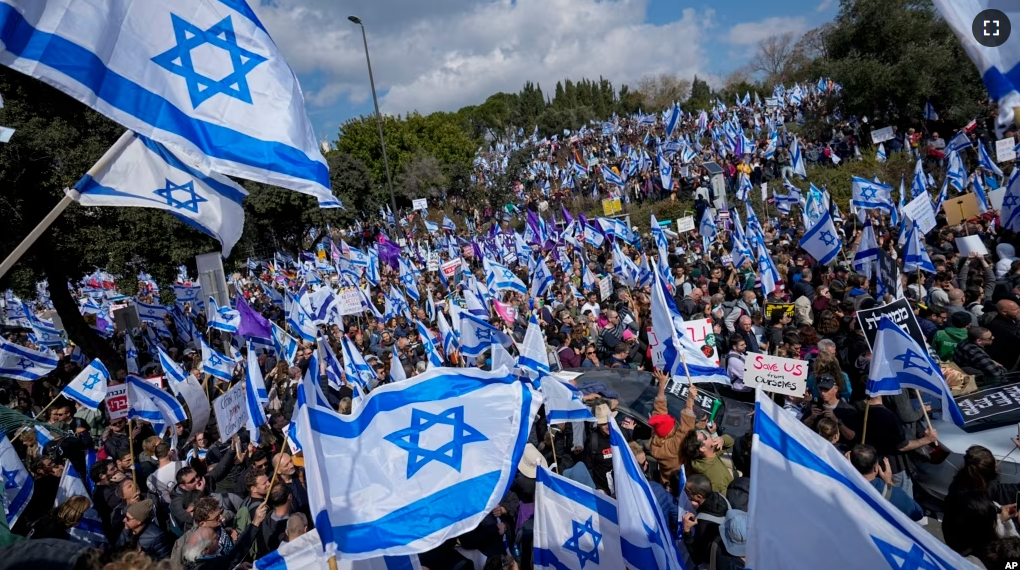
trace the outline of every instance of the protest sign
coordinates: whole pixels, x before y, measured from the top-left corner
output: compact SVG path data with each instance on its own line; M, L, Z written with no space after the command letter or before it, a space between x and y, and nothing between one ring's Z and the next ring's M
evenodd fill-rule
M678 233L683 233L691 231L695 229L695 225L693 216L688 216L677 219L677 223Z
M684 334L710 359L714 361L717 366L719 363L719 356L713 326L711 319L698 319L700 320L684 321Z
M922 234L927 234L936 226L936 221L930 198L925 192L904 206L903 213L916 223Z
M893 127L889 126L881 129L873 130L871 134L872 138L874 144L878 144L890 140L894 138Z
M608 299L611 295L613 291L612 283L611 279L607 276L599 280L600 296L600 300L604 301Z
M353 287L346 287L340 289L335 298L338 314L343 315L347 315L360 314L364 309L361 303L361 295L357 289Z
M792 318L794 315L794 311L795 305L792 303L766 303L764 310L764 317L766 320L770 319L773 312L777 310L784 312L788 316Z
M622 210L622 206L621 202L619 198L614 198L610 199L606 199L602 200L603 211L605 216L610 216Z
M974 193L968 193L960 196L945 200L943 204L943 209L949 225L956 225L965 219L970 219L982 215L978 207L976 197Z
M462 254L464 258L470 259L474 258L474 251L472 245L462 246Z
M426 197L421 199L416 199L412 200L413 211L422 210L427 210L428 206L427 205L427 201Z
M753 388L760 385L764 391L785 394L793 396L801 396L805 393L809 366L807 362L800 360L752 353L747 355L743 380L745 386Z
M999 163L1016 159L1015 147L1016 143L1012 137L997 140L995 145L997 161Z
M697 418L711 415L713 409L721 405L722 400L707 390L699 389L697 395L695 402L695 414ZM689 386L686 378L677 376L670 379L666 387L665 391L683 400L685 404L689 394Z
M973 235L971 236L958 237L954 239L959 251L960 256L965 257L969 256L972 251L980 255L988 255L988 251L985 245L977 235Z
M767 199L767 189L768 187L766 182L762 182L761 185L761 198L764 203Z
M860 325L865 334L869 347L873 347L874 340L877 334L879 324L883 315L887 315L905 332L921 346L926 346L926 342L915 315L906 299L901 298L891 303L877 308L857 311L857 317Z
M1004 386L998 386L977 391L955 399L966 423L987 419L993 416L1020 410L1020 384L1011 384Z
M107 392L105 402L108 416L111 421L127 417L129 407L128 390L126 383L114 386L109 386Z
M775 97L769 97L765 99L765 103L766 107L778 107L782 105L782 99Z
M240 381L213 402L213 406L221 441L225 442L248 422L248 409L246 404L245 383Z
M427 271L436 271L439 269L440 261L439 253L435 251L428 253L427 268L426 266Z
M441 265L441 270L445 278L449 279L453 278L456 274L461 265L461 260L462 259L459 258L446 262Z

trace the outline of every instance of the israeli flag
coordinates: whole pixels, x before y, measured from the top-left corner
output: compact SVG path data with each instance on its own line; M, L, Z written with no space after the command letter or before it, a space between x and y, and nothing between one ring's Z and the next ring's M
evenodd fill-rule
M161 144L127 130L95 166L93 174L86 174L74 187L81 194L75 198L83 206L141 207L161 209L169 212L188 225L216 239L221 243L223 257L227 257L241 235L244 224L244 212L242 203L248 192L222 174L206 174L181 160ZM0 5L0 20L3 16L4 6Z
M906 243L903 254L903 270L906 272L911 272L919 270L934 274L936 270L921 240L921 233L916 222L910 221L911 226L906 237Z
M1004 175L1002 171L988 153L982 140L978 140L979 167L982 168L999 177L1003 177Z
M443 360L439 352L436 348L433 337L430 331L423 325L421 321L416 321L416 326L425 352L428 359L428 367L443 367Z
M527 293L528 289L522 281L508 268L487 258L483 258L483 262L486 278L486 285L492 291L512 290L522 293Z
M873 266L879 259L879 248L870 217L865 222L857 249L854 255L852 264L855 271L863 275L870 280L872 278Z
M961 193L965 187L968 175L964 164L962 158L958 152L950 152L948 158L947 176L951 186L955 188Z
M531 296L535 298L539 298L544 296L554 282L554 278L547 266L544 258L540 258L537 264L532 280L530 292Z
M98 359L94 359L61 391L62 395L77 402L86 407L95 410L105 401L110 374L102 362Z
M274 347L276 352L279 357L284 359L287 363L293 366L296 360L296 357L299 346L298 341L288 334L280 327L276 323L271 321L273 342Z
M615 494L619 507L619 523L622 555L627 566L635 570L683 570L667 520L654 497L642 469L637 462L615 419L610 417L610 439L614 478Z
M649 344L652 348L652 360L655 367L668 373L672 377L687 377L691 382L698 383L716 382L730 385L730 380L725 370L721 369L701 351L691 338L681 332L684 328L684 320L676 308L674 299L668 292L659 272L655 272L655 277L651 293L650 313L653 325L649 333Z
M34 488L34 481L11 443L4 434L0 434L0 473L3 479L3 508L5 513L8 528L13 526L28 504L32 496Z
M426 220L423 220L425 226L427 231L431 234L435 234L439 229L439 223Z
M858 216L861 222L866 215L865 209L881 209L890 213L894 208L892 196L892 186L852 175L852 193L853 205L859 208Z
M803 179L807 178L805 162L797 137L794 136L790 150L792 163L793 172L798 175Z
M876 156L876 161L882 163L886 162L887 158L887 154L883 143L879 143L879 144Z
M220 308L212 296L208 297L208 327L230 333L236 333L240 324L240 313L236 310L230 309L229 305Z
M622 188L625 184L624 180L610 168L604 164L601 166L601 170L603 178L606 183L615 185Z
M574 386L561 380L555 374L549 375L541 381L540 388L544 396L547 422L551 424L559 424L576 421L596 421L587 405L583 402L581 392ZM494 355L497 348L501 350L500 345L494 345ZM493 366L497 365L493 360Z
M585 224L583 233L585 242L597 248L601 248L604 244L605 238L599 231L589 224Z
M926 101L924 109L923 118L930 121L939 121L939 116L932 105L930 101Z
M89 498L90 504L77 524L68 530L69 534L73 540L85 543L95 547L108 543L104 530L102 520ZM54 503L55 509L72 497L79 496L90 498L91 494L87 489L81 477L71 461L66 461L59 483Z
M964 425L965 419L952 397L951 392L938 364L934 362L925 347L921 347L916 341L887 316L883 315L880 322L873 346L873 354L865 393L872 397L900 394L905 387L926 392L941 400L943 410L947 410L952 421L959 426Z
M1011 175L1007 190L1003 198L1002 206L1000 214L1001 228L1016 231L1020 231L1020 176L1015 175L1018 171L1015 166L1013 175Z
M815 225L810 228L801 239L798 245L818 261L822 265L828 265L839 253L842 247L842 242L836 229L829 210L824 210L822 216Z
M877 568L948 569L974 568L971 564L893 506L850 463L836 447L813 432L797 419L773 402L766 392L758 390L755 415L749 511L746 566L750 568L821 568L837 566L842 570L873 570ZM837 534L820 535L810 542L803 539L818 528L837 529Z
M979 171L974 173L970 180L976 199L977 205L979 210L982 214L988 212L990 208L989 201L985 192L984 187L981 181L981 173Z
M185 422L187 417L182 405L170 394L156 387L139 377L132 375L128 375L126 380L129 406L128 419L140 419L150 423L156 434L162 437L165 431L169 428L176 445L176 433L175 424Z
M327 381L332 388L339 389L343 386L344 368L342 361L336 355L329 343L325 337L319 337L318 342L320 359L324 364Z
M456 231L456 227L453 221L444 215L442 226L443 229L455 232Z
M311 316L305 310L291 292L287 292L285 305L286 321L287 325L303 340L309 342L315 342L318 331Z
M322 205L333 204L328 170L307 115L297 78L282 57L260 21L245 2L211 3L200 0L139 4L126 0L99 3L63 1L42 3L31 0L4 0L0 5L0 38L6 48L0 58L3 64L48 83L130 129L167 146L203 172L214 171L287 188L317 197Z
M124 336L125 343L126 367L128 373L133 374L138 374L138 366L137 362L139 354L134 344L134 340L129 330Z
M478 358L496 342L507 348L512 345L513 341L508 335L497 328L484 319L467 312L460 312L460 326L459 324L460 337L458 341L463 355L472 358Z
M540 465L537 472L535 489L534 542L534 568L553 570L580 570L617 569L625 567L621 547L617 505L614 499L557 474Z
M546 348L542 332L539 326L537 316L533 313L530 317L523 343L517 346L519 350L518 367L527 377L533 380L541 380L550 374L550 370Z
M247 361L245 383L245 398L247 410L247 421L246 426L253 442L257 445L261 443L260 427L267 423L264 406L269 400L263 377L253 345L250 340L247 344Z
M28 381L34 381L39 379L54 370L59 362L59 356L50 350L42 351L34 350L8 341L0 337L0 376L17 380Z
M736 200L746 202L748 199L749 193L754 189L746 173L740 171L739 178L739 184L736 193Z
M715 240L717 233L717 227L712 208L706 208L703 213L698 232L701 235L706 251L710 243Z
M38 345L48 348L61 348L65 345L64 335L61 331L57 329L51 321L45 321L37 317L31 309L23 308L24 314L32 329L35 338L33 342Z
M229 383L232 379L232 375L236 364L234 360L212 348L200 334L199 338L203 372L212 376L220 381Z
M959 153L968 148L972 147L973 145L965 130L959 130L950 141L946 149L946 153L947 155L954 152Z
M376 381L376 373L368 363L360 351L345 334L341 338L341 348L344 356L345 368L348 380L356 384L366 393L373 387Z
M441 341L443 345L444 353L449 356L452 352L456 350L458 345L457 336L454 331L450 326L443 312L441 311L437 311L436 321L441 337Z
M776 266L769 253L762 242L757 242L758 271L762 286L764 292L767 298L777 287L777 283L780 279Z
M658 154L657 159L660 177L663 188L667 191L672 190L672 175L673 169L672 165L667 158L664 157L660 150Z
M307 380L299 388L297 416L305 455L311 511L324 546L334 545L343 558L357 560L427 551L477 526L499 503L512 481L542 399L504 368L491 373L475 369L436 368L400 383L384 385L373 392L352 415L343 415L303 403L309 401Z

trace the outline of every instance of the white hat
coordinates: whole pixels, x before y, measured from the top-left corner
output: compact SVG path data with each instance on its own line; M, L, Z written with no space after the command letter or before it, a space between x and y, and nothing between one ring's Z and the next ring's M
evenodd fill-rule
M528 443L525 448L523 456L518 465L518 470L528 478L535 479L537 475L537 466L541 465L546 468L548 467L547 461L538 449L533 444Z
M610 415L613 415L615 418L615 412L611 412L610 407L606 404L600 404L595 407L594 414L596 418L598 425L608 424Z

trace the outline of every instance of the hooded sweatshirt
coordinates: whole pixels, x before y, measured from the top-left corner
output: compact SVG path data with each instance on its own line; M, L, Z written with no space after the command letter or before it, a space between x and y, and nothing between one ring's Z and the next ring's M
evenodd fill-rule
M996 253L999 259L995 266L995 274L997 279L1002 279L1008 272L1013 261L1017 259L1015 255L1015 249L1013 245L1006 243L999 243L996 247Z
M967 329L961 328L948 327L937 332L934 336L933 345L940 359L946 361L951 358L957 345L967 338Z

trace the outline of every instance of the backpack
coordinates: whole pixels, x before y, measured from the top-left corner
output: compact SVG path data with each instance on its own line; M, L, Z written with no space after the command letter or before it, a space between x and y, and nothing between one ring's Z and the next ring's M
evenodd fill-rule
M743 309L737 305L738 301L736 300L732 300L724 302L720 305L720 309L722 313L722 323L725 324L728 317L735 311L742 311ZM728 330L729 334L735 332L734 330Z

